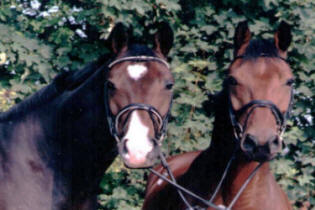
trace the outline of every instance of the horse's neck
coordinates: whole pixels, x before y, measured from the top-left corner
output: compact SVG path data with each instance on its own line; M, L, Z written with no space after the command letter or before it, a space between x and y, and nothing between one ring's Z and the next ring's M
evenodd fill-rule
M219 101L217 102L214 126L211 143L210 147L204 151L195 159L190 168L187 172L182 178L181 183L194 192L198 192L199 195L206 197L210 197L220 179L229 160L232 156L234 149L234 145L229 142L233 139L232 132L232 128L227 119L227 113L225 113L225 107L221 105L225 104L223 95L220 95ZM195 181L191 182L192 178ZM199 179L195 179L196 176Z
M228 109L228 101L223 91L219 97L215 107L215 115L214 128L212 133L212 137L210 147L206 151L206 152L211 160L215 160L214 163L208 166L217 171L221 171L223 172L228 162L232 156L235 149L237 145L234 139L234 134L230 119L227 111Z
M78 200L84 200L95 194L106 167L113 161L116 153L110 153L115 147L115 141L111 138L107 128L104 106L103 84L104 78L100 76L100 71L94 73L76 87L62 92L52 96L43 103L39 103L33 106L26 106L22 104L8 115L8 121L0 121L0 195L15 195L22 199L12 202L12 210L24 205L18 202L28 200L27 204L35 209L44 209L48 206L54 206L53 210L66 202L74 203ZM47 87L55 89L55 84L63 86L63 77L55 83ZM4 174L8 174L5 179Z
M227 100L225 92L221 92L217 97L215 105L215 115L214 128L212 133L212 137L210 147L201 153L192 164L189 170L183 179L187 179L186 182L188 182L187 187L205 197L210 197L214 191L217 184L219 182L228 162L232 156L234 149L236 145L233 141L234 137L232 128L227 111ZM192 183L188 181L190 177L197 177L199 178Z
M269 163L267 161L257 172L241 194L234 206L235 209L239 209L254 208L258 204L257 201L261 200L265 201L270 200L270 196L272 196L272 191L274 191L275 181L269 167ZM241 160L236 160L233 164L232 168L229 172L226 178L225 183L223 187L219 196L221 201L224 205L228 206L236 195L242 186L259 163L253 161L249 162L245 162Z
M53 169L56 173L55 179L57 185L63 187L55 187L61 192L55 192L61 194L62 199L71 199L74 204L78 200L84 200L97 189L104 172L114 159L116 155L115 149L115 141L111 136L108 130L107 125L104 104L104 79L102 75L101 68L91 75L81 84L74 89L65 91L59 99L59 105L55 125L56 138L53 147Z
M265 162L255 175L241 194L235 203L233 207L234 210L241 210L264 209L272 209L291 210L292 208L289 201L287 196L277 183L271 171L269 166L269 162ZM244 183L256 167L257 167L258 163L253 161L249 162L245 162L242 160L237 160L234 167L231 171L227 178L226 183L223 188L219 196L220 201L222 201L218 203L228 206Z
M88 167L93 161L97 161L101 158L108 159L114 159L114 153L110 153L114 147L115 142L111 136L107 125L104 104L104 82L103 73L100 69L90 76L86 82L78 87L74 90L70 91L69 95L65 94L65 99L63 99L60 112L58 115L57 130L58 128L58 140L63 146L64 154L71 155L72 162L76 162L82 167L85 162ZM97 156L100 155L99 157L93 157L93 160L84 158L85 157ZM106 158L104 154L109 154ZM102 155L98 153L101 151Z

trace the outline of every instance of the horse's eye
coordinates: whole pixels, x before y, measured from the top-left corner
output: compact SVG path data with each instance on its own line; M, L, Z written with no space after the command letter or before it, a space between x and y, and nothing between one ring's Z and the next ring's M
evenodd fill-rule
M288 80L287 79L286 85L291 86L294 84L294 79L292 78Z
M238 83L236 79L232 76L230 76L227 78L226 79L224 82L226 85L236 86Z
M112 82L108 81L107 82L107 87L109 91L114 91L116 88L114 84Z
M166 84L165 88L169 90L171 90L172 89L174 84L173 83L170 83Z

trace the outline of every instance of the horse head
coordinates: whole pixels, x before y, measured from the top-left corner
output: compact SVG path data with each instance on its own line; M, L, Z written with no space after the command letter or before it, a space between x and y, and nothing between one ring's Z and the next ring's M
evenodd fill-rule
M286 52L291 41L291 34L289 25L282 21L272 40L252 40L250 31L246 22L242 22L237 26L234 38L234 60L230 66L228 72L228 76L225 82L225 86L228 91L229 99L229 114L234 130L235 135L239 145L244 154L251 160L260 161L264 161L272 159L282 149L282 134L285 128L286 121L290 114L292 103L293 93L292 86L294 79L290 67L286 61L287 54Z
M116 56L108 66L107 78L105 86L105 103L109 125L112 134L118 142L118 150L126 166L132 168L143 168L152 166L159 153L159 147L166 131L166 127L172 101L172 88L174 81L173 77L166 59L168 53L171 48L173 41L173 32L167 23L161 23L158 27L158 29L154 36L154 46L152 49L144 45L130 43L131 38L127 28L120 23L113 28L109 38L112 49Z

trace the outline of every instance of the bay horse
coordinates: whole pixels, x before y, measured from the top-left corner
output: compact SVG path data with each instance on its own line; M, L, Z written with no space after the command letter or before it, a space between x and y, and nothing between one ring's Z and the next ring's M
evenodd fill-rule
M78 71L58 75L53 82L0 116L0 210L93 210L97 208L97 201L96 197L99 190L99 184L104 173L119 152L126 166L132 168L144 168L152 165L157 155L157 148L161 142L165 133L168 115L172 99L172 88L174 81L167 62L166 57L173 44L173 32L167 23L162 23L157 26L158 30L154 36L154 45L153 49L141 44L131 43L131 35L127 27L120 23L113 28L108 40L112 49L111 55L89 65Z
M223 89L215 98L215 118L211 144L206 150L186 153L168 158L169 167L179 186L175 188L170 183L170 178L166 181L167 175L166 170L160 164L149 176L143 210L164 209L162 210L199 209L267 210L285 210L292 209L286 195L277 183L269 167L269 162L280 152L283 142L281 136L285 128L285 123L290 114L292 103L292 89L293 77L290 67L286 61L287 51L292 38L290 26L282 21L274 36L274 40L258 39L251 39L251 33L246 22L242 22L237 26L234 37L234 59L230 65L223 85ZM181 187L191 193L182 192L184 199L180 198L178 191Z

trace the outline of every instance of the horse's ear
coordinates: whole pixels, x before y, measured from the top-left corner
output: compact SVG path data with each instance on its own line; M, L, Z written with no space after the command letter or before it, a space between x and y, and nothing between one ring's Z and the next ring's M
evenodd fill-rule
M239 23L235 31L234 38L234 55L235 57L240 55L244 53L246 48L248 45L251 38L251 33L249 29L247 21L242 21L244 22Z
M122 51L127 50L128 46L129 36L129 32L128 28L121 23L117 23L112 30L109 36L108 40L111 48L114 53L117 54L121 52Z
M280 56L286 58L286 52L292 40L291 27L289 24L283 21L282 21L279 26L277 31L274 36L274 38L275 44L279 52Z
M166 57L170 50L173 44L174 38L173 30L171 28L168 23L164 22L160 23L159 23L157 27L158 31L155 33L154 38L154 50L159 53Z

